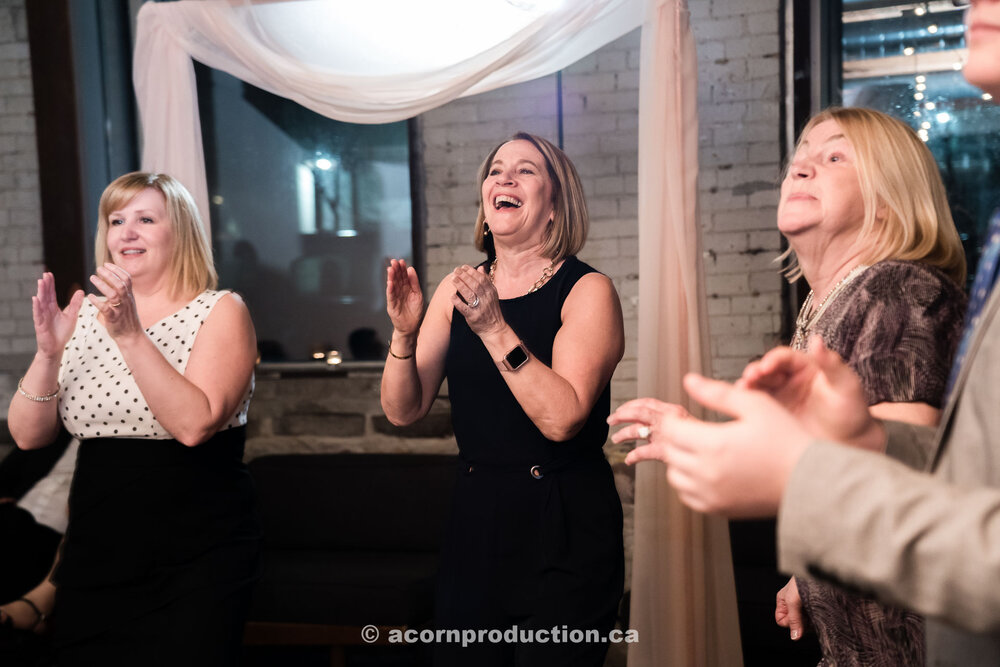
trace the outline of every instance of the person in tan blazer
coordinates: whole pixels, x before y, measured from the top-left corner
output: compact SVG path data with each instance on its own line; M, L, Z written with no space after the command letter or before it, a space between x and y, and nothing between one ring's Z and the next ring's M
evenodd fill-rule
M615 435L616 440L644 437L650 442L629 454L628 463L654 458L668 463L667 477L685 503L696 510L734 517L778 516L779 567L792 574L819 578L869 593L886 602L904 606L927 617L927 665L974 667L1000 663L1000 289L988 290L996 278L990 277L981 311L969 321L964 354L957 362L954 383L938 429L875 420L867 410L858 378L816 339L807 354L780 347L749 366L735 385L690 375L684 385L696 402L735 418L722 424L693 419L680 408L644 398L622 405L609 421L629 424ZM973 0L967 17L969 56L964 72L967 79L995 97L1000 96L1000 0ZM983 256L1000 244L1000 221Z

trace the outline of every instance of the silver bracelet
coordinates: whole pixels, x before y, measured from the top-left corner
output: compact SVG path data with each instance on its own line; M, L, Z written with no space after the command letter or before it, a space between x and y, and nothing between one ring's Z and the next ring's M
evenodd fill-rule
M49 394L39 395L30 394L23 389L22 385L24 377L22 376L17 385L17 389L20 394L31 401L40 402L47 402L53 400L59 393L59 386L56 390Z

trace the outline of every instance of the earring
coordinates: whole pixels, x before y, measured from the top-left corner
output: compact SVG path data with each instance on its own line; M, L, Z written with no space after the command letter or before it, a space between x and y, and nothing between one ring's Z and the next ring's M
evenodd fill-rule
M491 232L490 231L488 224L484 222L484 226L483 237L485 238L489 236Z

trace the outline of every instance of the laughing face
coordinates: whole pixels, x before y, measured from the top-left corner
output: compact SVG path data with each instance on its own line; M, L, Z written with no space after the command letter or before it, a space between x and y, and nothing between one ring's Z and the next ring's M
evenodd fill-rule
M155 188L146 188L125 204L121 209L111 212L108 219L107 243L112 262L122 267L135 279L142 277L158 281L166 277L173 257L174 234L166 208L165 197Z
M553 185L548 173L544 157L531 142L524 140L514 140L505 144L498 149L482 184L482 198L486 220L495 239L511 245L536 244L543 242L549 225L554 217Z

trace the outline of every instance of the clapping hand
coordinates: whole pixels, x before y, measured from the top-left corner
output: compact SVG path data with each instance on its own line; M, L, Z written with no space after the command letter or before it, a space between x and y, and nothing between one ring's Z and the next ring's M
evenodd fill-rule
M399 333L406 336L415 336L420 326L424 311L424 300L415 269L407 266L405 260L399 259L392 259L387 270L387 284L386 291L387 311L394 328Z
M37 295L32 297L32 310L38 353L50 359L60 358L74 330L78 314L83 301L84 293L80 290L75 291L66 309L60 309L57 303L53 273L45 272L37 282Z
M483 267L476 269L468 265L463 265L456 268L450 276L456 291L452 298L453 305L465 318L471 330L479 336L484 336L503 329L505 322L499 304L499 297L497 291Z
M112 263L107 263L97 268L96 273L89 279L105 298L102 299L95 295L88 295L88 299L101 313L105 327L112 338L118 340L143 331L137 311L132 288L131 276L126 270Z
M766 393L689 373L683 383L692 399L708 408L733 417L732 422L712 423L695 418L679 407L652 403L652 399L642 399L622 405L609 419L609 423L638 422L641 427L627 426L625 436L615 436L616 441L644 436L650 441L629 453L626 463L655 459L667 463L667 480L676 490L681 500L694 510L734 517L763 517L776 515L790 473L810 441L810 436L793 415Z
M880 423L871 416L865 394L859 378L833 351L827 349L819 336L812 336L807 354L784 347L774 348L758 361L749 363L737 385L766 392L794 415L812 436L880 452L884 445L885 435Z

